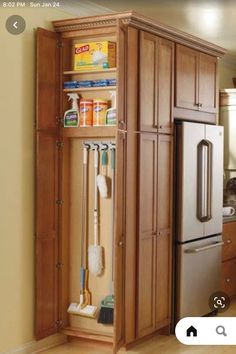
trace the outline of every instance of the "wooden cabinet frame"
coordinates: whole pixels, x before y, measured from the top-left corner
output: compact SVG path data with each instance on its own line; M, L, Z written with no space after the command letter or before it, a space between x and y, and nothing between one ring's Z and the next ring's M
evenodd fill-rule
M223 49L200 39L131 12L58 21L53 22L55 32L37 29L37 96L36 123L37 147L36 174L37 178L36 191L36 337L39 339L59 331L73 337L84 338L112 343L115 353L122 345L128 347L144 336L170 325L170 281L165 282L165 290L159 290L157 284L161 277L168 277L170 273L172 232L171 228L172 212L171 201L168 206L169 220L157 213L161 202L158 192L158 179L162 178L159 169L163 164L169 184L168 199L172 199L172 168L163 161L171 161L172 157L165 148L163 155L157 156L166 142L172 148L172 128L173 118L180 118L173 108L174 43L182 44L208 55L221 57L225 52ZM67 311L70 299L69 288L69 234L70 202L69 195L71 139L90 139L99 138L112 138L116 140L117 150L115 229L115 286L116 306L113 338L100 333L88 332L70 327ZM75 39L87 40L97 38L112 38L117 40L117 112L117 127L69 128L63 128L61 124L63 115L68 106L62 87L67 75L74 75L71 70L72 60L72 44ZM152 297L155 303L155 292L164 291L166 298L163 312L159 310L162 306L161 300L153 310L153 318L150 330L142 329L137 314L138 306L142 293L138 293L139 276L138 259L139 255L140 213L139 194L141 186L139 182L140 157L144 164L142 145L139 141L144 135L146 140L155 142L155 157L153 161L154 181L154 203L153 216L155 221L151 233L156 232L153 241L153 268L154 284ZM155 109L153 130L140 124L140 41L143 36L154 39L157 59L155 66ZM157 255L159 251L166 254L165 259ZM157 269L161 270L156 280ZM163 86L162 92L158 86Z

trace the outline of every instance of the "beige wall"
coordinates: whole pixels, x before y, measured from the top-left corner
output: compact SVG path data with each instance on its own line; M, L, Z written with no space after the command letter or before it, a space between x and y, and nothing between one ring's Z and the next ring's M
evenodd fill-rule
M235 65L231 63L230 63L223 59L219 63L219 85L220 89L229 88L234 88L232 78L235 77L236 77L236 63Z
M39 26L50 29L50 20L71 17L59 10L49 9L24 9L16 11L0 8L0 22L1 26L0 35L1 50L0 59L0 117L1 121L0 134L0 159L1 163L0 178L0 194L1 198L0 209L0 353L17 347L34 339L33 329L34 317L34 219L34 133L33 125L35 116L34 112L35 80L35 36L34 29ZM24 17L28 26L23 34L16 36L9 34L5 29L5 22L8 16L16 13Z

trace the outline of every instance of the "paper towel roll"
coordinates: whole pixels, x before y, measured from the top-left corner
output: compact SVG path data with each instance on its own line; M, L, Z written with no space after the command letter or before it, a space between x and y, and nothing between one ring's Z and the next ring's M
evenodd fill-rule
M223 216L231 216L235 214L235 209L231 206L227 206L229 207L223 207Z

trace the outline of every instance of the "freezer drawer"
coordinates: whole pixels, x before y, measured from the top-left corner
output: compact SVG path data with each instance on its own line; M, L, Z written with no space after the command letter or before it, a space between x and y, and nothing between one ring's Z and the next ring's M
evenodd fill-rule
M177 270L176 313L176 320L190 316L203 316L211 311L208 304L208 300L211 294L220 290L221 273L222 241L222 235L213 237L185 244L177 245L177 252L178 266Z

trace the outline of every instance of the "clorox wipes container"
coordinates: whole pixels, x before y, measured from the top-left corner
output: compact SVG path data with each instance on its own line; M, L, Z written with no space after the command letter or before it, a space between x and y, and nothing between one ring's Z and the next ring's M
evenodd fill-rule
M94 99L93 102L93 126L102 126L106 125L106 114L108 106L108 102L107 100L99 99Z

